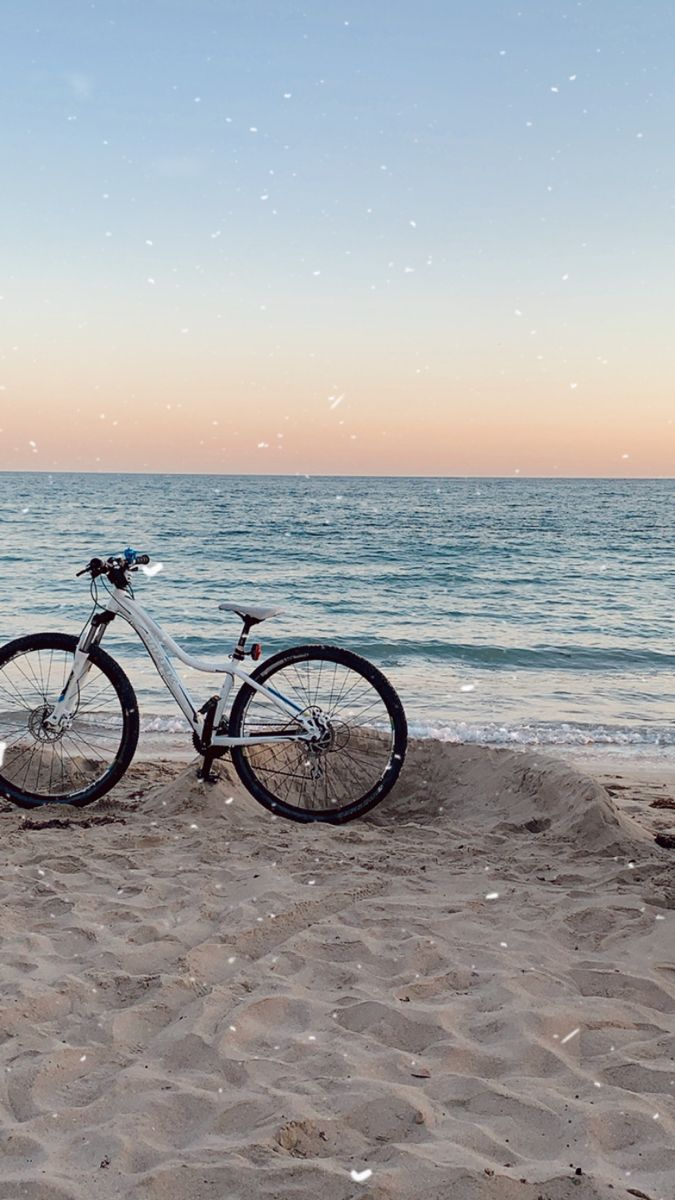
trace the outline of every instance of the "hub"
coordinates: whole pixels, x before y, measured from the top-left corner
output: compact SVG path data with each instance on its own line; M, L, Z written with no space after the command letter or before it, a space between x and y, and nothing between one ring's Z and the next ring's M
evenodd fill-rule
M316 754L325 753L343 749L348 744L350 735L349 727L341 721L333 721L318 709L312 709L311 714L319 732L308 743L308 750Z
M31 712L28 721L28 728L35 740L45 743L52 743L58 741L62 736L63 730L60 728L49 728L46 724L46 720L54 712L54 706L49 704L39 706Z

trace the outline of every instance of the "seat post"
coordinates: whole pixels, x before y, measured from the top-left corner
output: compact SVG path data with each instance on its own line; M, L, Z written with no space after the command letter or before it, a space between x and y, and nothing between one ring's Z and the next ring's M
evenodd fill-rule
M243 661L245 658L245 648L246 640L252 626L255 622L249 618L244 618L242 631L239 638L232 655L233 661Z

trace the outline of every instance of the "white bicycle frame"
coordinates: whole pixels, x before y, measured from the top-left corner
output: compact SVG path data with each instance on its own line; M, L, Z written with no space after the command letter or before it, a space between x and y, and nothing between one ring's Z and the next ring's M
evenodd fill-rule
M273 689L258 682L234 662L232 655L228 660L212 660L193 656L185 652L174 640L127 592L119 588L113 588L105 611L124 618L139 636L163 681L183 713L196 736L201 739L205 717L197 708L167 656L172 654L188 666L199 671L225 675L220 691L213 721L210 745L214 747L278 743L311 739L322 733L311 716L292 700ZM302 726L303 731L243 737L233 737L215 732L223 718L236 677L266 697L287 719L291 717ZM72 673L49 718L50 726L67 723L71 715L71 705L78 702L79 686L91 666L88 650L97 637L92 638L92 623L88 622L80 638L75 653Z

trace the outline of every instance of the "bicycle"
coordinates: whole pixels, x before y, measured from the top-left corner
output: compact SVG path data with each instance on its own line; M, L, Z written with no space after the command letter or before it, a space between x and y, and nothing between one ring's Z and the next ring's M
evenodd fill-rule
M279 609L222 602L218 610L237 613L244 625L228 660L211 660L186 653L136 601L130 576L151 561L131 548L119 555L92 559L76 576L88 574L94 607L80 635L40 633L17 638L0 648L0 794L20 807L31 808L52 802L84 807L107 793L123 777L136 751L140 728L138 703L131 683L118 663L100 646L106 628L119 615L134 629L191 728L194 747L202 758L199 778L212 783L214 761L229 752L238 776L249 793L268 810L295 821L340 824L367 813L389 793L402 769L408 737L405 714L397 693L379 669L351 651L330 645L303 645L283 650L248 671L241 665L247 656L257 663L263 650L259 643L245 648L251 628L280 613ZM170 662L170 654L196 670L225 676L219 691L197 708ZM109 597L105 605L99 602L99 581ZM228 712L228 703L236 679L241 683Z

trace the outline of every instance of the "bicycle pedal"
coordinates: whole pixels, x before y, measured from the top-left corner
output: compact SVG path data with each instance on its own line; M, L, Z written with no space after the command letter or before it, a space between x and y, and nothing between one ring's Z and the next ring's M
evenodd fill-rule
M213 784L219 781L220 778L219 774L208 769L201 768L196 775L198 779L203 782Z

